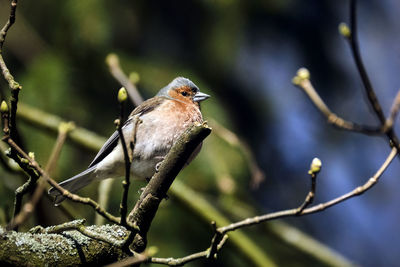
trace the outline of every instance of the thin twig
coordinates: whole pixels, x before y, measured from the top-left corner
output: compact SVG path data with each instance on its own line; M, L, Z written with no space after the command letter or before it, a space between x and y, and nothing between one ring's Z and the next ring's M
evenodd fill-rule
M149 261L149 257L146 252L142 253L135 253L135 255L130 257L124 258L123 260L104 266L107 267L120 267L131 266L135 266L141 263L144 263Z
M203 258L208 258L210 248L206 250L201 252L191 254L187 256L180 258L163 258L151 257L151 253L146 252L140 254L138 253L131 257L126 258L120 261L106 266L107 267L117 267L134 266L141 263L150 263L161 264L171 266L182 266L190 262ZM220 250L228 239L228 237L226 234L221 240L217 246L217 251L221 251Z
M8 31L15 21L15 14L17 6L17 0L12 0L14 1L11 1L10 15L8 20L0 32L0 53L1 53L4 42Z
M303 203L297 210L297 214L301 214L305 208L307 208L313 202L316 190L316 182L317 174L320 172L321 168L321 162L318 158L314 158L311 164L309 172L308 172L310 176L311 180L311 186L310 190L305 199Z
M378 99L376 95L365 68L361 57L358 43L357 24L357 17L356 0L350 0L350 28L351 34L349 39L353 57L359 73L367 94L370 103L381 124L385 124L385 117Z
M257 224L267 221L285 217L296 216L301 216L310 214L320 212L328 208L338 204L350 198L360 195L368 190L377 183L379 179L395 157L398 153L397 147L393 147L390 153L384 162L381 166L376 172L366 183L361 186L356 187L355 189L349 192L329 201L304 209L300 214L297 214L298 209L293 209L285 210L245 219L236 223L231 224L227 226L221 227L216 230L222 233L226 233L240 228Z
M395 146L400 150L400 144L398 138L391 127L385 129L386 119L381 106L375 92L368 75L361 57L358 43L357 24L357 10L356 6L357 2L356 0L350 0L350 34L348 38L350 45L352 54L363 84L370 104L379 120L383 129L384 129L387 136L393 144Z
M129 153L125 138L122 130L122 126L121 122L123 118L124 103L126 100L126 92L123 86L118 93L118 98L120 105L120 111L118 120L116 120L117 129L123 150L125 166L125 178L123 182L122 181L123 187L123 193L120 206L120 211L121 219L120 224L124 227L127 223L126 217L127 215L127 205L128 195L130 183L130 171L133 158L133 154L134 148L136 141L136 137L137 127L140 120L136 115L131 123L134 125L132 139L129 143L130 144L129 148L132 153Z
M16 189L15 193L14 210L13 217L10 224L7 227L8 230L12 229L16 231L18 230L18 225L14 225L13 221L14 221L16 216L20 213L22 205L22 199L25 194L33 189L39 176L36 172L28 168L27 161L23 161L17 158L17 163L19 160L20 166L26 167L26 171L30 178L21 186ZM2 101L0 107L3 126L3 131L5 136L9 136L11 132L9 126L10 125L9 120L9 110L8 106L5 101ZM8 154L9 157L17 157L14 150L11 149Z
M48 131L52 133L57 133L59 128L60 124L66 122L59 117L53 114L48 113L34 107L18 102L18 118L23 121L27 123L36 127L40 126L43 130ZM77 145L81 148L92 151L98 151L106 141L104 137L99 135L84 128L77 126L69 134L68 139L72 144Z
M29 202L25 203L21 211L18 213L7 227L9 229L14 229L26 221L33 212L43 193L45 189L45 185L43 181L39 180L39 182L34 192L32 197ZM69 123L60 125L59 130L59 134L52 152L48 162L46 166L45 170L48 174L52 173L59 158L63 144L64 144L69 131L73 129L73 124Z
M109 69L114 78L123 86L127 89L129 97L134 104L136 106L140 105L143 101L142 97L138 91L134 83L130 81L130 80L125 74L121 68L120 65L118 56L115 54L109 54L106 59L106 62L109 67Z
M208 258L209 253L209 249L202 252L195 253L181 258L156 258L154 257L150 258L148 262L153 263L162 264L172 266L181 266L192 261L202 258ZM217 251L218 253L227 240L229 236L225 235L224 236L220 241L217 246Z
M59 125L58 130L58 135L54 146L47 163L45 169L46 172L50 175L53 173L58 161L61 154L62 149L64 145L70 131L74 130L75 126L76 125L72 122L64 122Z
M4 27L0 30L0 67L2 71L3 76L8 83L11 90L10 107L10 118L9 122L10 134L14 140L18 140L18 135L16 125L16 115L18 98L19 92L22 87L14 79L6 65L2 54L4 42L8 31L14 23L16 18L15 14L17 6L17 0L12 0L10 10L10 15L8 20Z
M35 175L33 175L29 177L29 178L24 184L18 187L15 191L14 210L13 217L10 223L6 228L9 230L11 229L15 231L18 231L18 225L21 224L16 221L19 213L20 214L21 214L22 202L23 196L27 193L31 191L32 191L36 184L36 182L39 177ZM30 211L32 207L28 206L27 205L27 210Z
M382 128L383 133L384 132L387 132L393 128L393 125L400 108L400 89L394 98L390 113L388 117L385 121L385 123Z
M297 75L293 79L293 83L304 91L312 102L316 107L325 117L329 123L335 126L340 129L350 131L363 133L369 135L378 135L382 133L379 127L375 127L360 125L343 119L338 116L329 109L329 108L321 98L314 88L309 78L310 75L307 69L303 68L298 70Z
M107 209L110 196L110 191L111 193L113 183L117 180L115 179L104 179L99 183L98 192L98 197L97 202L98 200L98 204ZM100 215L96 213L95 217L95 221L94 224L97 225L103 225L105 222L105 218Z
M258 188L261 183L265 180L265 174L258 165L255 157L252 152L252 151L247 143L241 139L233 132L228 129L213 119L209 119L210 125L213 129L215 134L224 140L232 146L237 147L242 151L249 167L252 176L251 177L250 186L254 189Z
M118 95L119 107L120 111L119 114L119 118L115 122L121 143L123 151L125 167L125 178L122 183L123 187L123 193L120 205L120 224L124 226L127 222L126 218L127 212L127 201L130 183L130 169L132 160L129 156L125 138L124 137L122 129L122 123L124 115L124 102L126 101L127 95L126 91L124 87L119 90Z

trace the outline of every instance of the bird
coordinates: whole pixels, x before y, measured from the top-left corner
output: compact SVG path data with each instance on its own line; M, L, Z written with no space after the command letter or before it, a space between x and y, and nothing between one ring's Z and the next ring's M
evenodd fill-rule
M145 180L149 181L173 145L184 131L195 122L202 123L203 119L199 103L211 97L208 94L202 93L196 85L189 79L182 77L177 77L171 81L168 85L163 88L153 97L143 102L133 110L121 128L125 141L125 143L132 156L132 160L130 172L134 179ZM94 181L103 179L120 177L125 175L125 161L122 144L117 130L115 131L102 147L89 165L86 170L60 183L63 188L73 193L84 187ZM48 193L55 197L54 204L58 205L66 198L57 189L51 188ZM202 144L199 144L186 163L187 166L197 155L200 151ZM133 147L133 152L129 145L132 141Z

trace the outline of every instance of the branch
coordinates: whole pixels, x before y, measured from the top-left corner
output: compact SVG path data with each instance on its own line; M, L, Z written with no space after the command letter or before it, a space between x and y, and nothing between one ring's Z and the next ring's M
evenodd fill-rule
M348 39L350 43L351 49L352 54L359 73L362 81L370 103L378 118L382 125L385 123L385 117L378 99L375 93L375 91L371 83L368 75L364 66L360 53L358 42L357 25L356 0L350 0L350 34Z
M167 195L168 190L175 178L186 163L189 157L202 141L210 134L211 130L206 123L200 124L195 122L185 133L181 135L162 162L158 170L152 177L142 193L134 208L130 213L128 217L128 221L137 224L140 230L131 249L137 252L142 252L146 246L146 238L147 232L156 213L160 203Z
M15 214L13 219L7 227L7 229L12 229L16 230L18 226L24 222L31 216L45 189L45 186L43 182L44 181L40 181L36 188L30 201L24 204L22 211L18 211L18 214ZM59 128L59 134L52 152L48 162L46 166L46 173L52 173L59 158L60 153L69 131L73 129L74 125L71 123L66 124L61 124ZM38 180L36 178L35 182ZM32 180L31 178L28 180Z
M28 161L26 160L24 161L17 157L15 150L11 149L7 155L12 158L16 158L14 160L19 163L21 167L24 166L25 172L29 175L29 179L21 186L16 189L15 194L14 208L13 219L20 213L22 204L22 199L25 194L33 189L39 176L36 172L30 169L27 165ZM1 116L3 124L3 131L5 135L9 137L11 132L9 125L10 125L9 120L9 111L7 103L4 101L2 101L0 107ZM17 226L13 222L9 225L12 225L12 228L7 228L8 230L11 229L17 230Z
M28 231L31 233L42 234L52 234L56 233L58 234L66 231L70 231L75 230L90 238L95 240L104 242L109 244L118 248L122 248L124 245L129 235L127 231L123 228L121 229L125 230L122 240L121 238L116 238L111 235L104 235L104 233L99 233L90 229L94 227L85 227L84 224L87 221L84 219L79 219L59 225L44 228L40 226L37 226Z
M8 20L0 32L0 54L2 51L3 45L8 31L15 21L15 14L17 6L17 0L12 0L14 1L11 1L10 15Z
M153 263L162 264L172 266L181 266L192 261L202 258L207 258L209 257L210 249L207 250L202 252L195 253L181 258L174 259L176 258L154 258L156 257L149 258L148 262ZM216 252L220 251L223 246L227 240L228 239L228 235L224 235L224 236L218 244L216 248Z
M257 189L261 183L265 180L265 174L258 165L256 159L247 143L242 140L233 132L223 126L214 119L210 119L210 124L213 129L213 132L222 139L232 146L237 147L242 151L249 167L252 176L250 183L251 188Z
M136 106L140 105L143 101L143 99L139 93L135 85L125 74L121 68L119 63L119 59L117 55L115 54L109 54L106 58L106 62L109 67L109 69L114 78L123 86L127 89L129 97L134 104Z
M17 114L19 119L35 127L39 127L52 133L57 133L59 127L61 123L68 123L59 117L55 115L48 113L20 102L18 104L18 112ZM69 141L78 146L85 149L92 151L98 151L102 146L105 143L106 139L100 135L81 127L77 126L69 132L67 143Z
M386 133L392 130L393 129L393 125L400 108L400 90L399 90L395 98L394 98L390 113L388 117L385 121L385 123L382 128L382 131Z
M325 117L329 123L335 126L340 129L349 131L358 132L370 135L378 135L382 133L379 127L373 127L356 124L356 123L344 120L331 111L316 91L311 83L310 78L310 74L308 70L304 68L302 68L297 71L297 75L292 80L293 84L300 88L304 91L315 106Z
M143 263L150 263L161 264L171 266L182 266L190 262L207 257L209 253L209 249L204 251L196 253L180 258L162 258L152 257L153 252L147 252L140 254L138 253L131 257L126 258L120 261L106 266L107 267L119 267L132 266ZM217 247L218 252L222 248L226 241L227 241L228 237L226 234Z
M130 183L130 171L133 158L133 154L134 148L136 142L136 138L137 126L142 121L136 116L133 118L133 122L130 122L134 125L132 139L130 142L129 153L128 148L123 134L121 121L123 120L123 105L127 98L127 92L123 86L118 93L118 100L120 104L120 113L119 118L116 122L118 132L123 150L125 166L125 180L122 182L123 186L123 193L120 206L120 213L121 217L120 224L124 226L127 225L126 217L127 213L127 205L128 195ZM130 140L129 136L127 140Z
M362 185L357 187L351 191L336 198L326 202L304 209L301 213L297 213L299 209L291 209L267 214L246 219L230 225L222 227L217 229L218 232L222 234L247 226L255 225L263 222L280 218L292 216L300 216L320 212L328 208L338 204L348 199L362 194L368 190L377 183L379 179L395 157L398 153L397 147L393 147L390 153L384 162L381 166L376 172L366 183Z
M82 224L82 220L78 220L64 225L45 228L36 227L29 232L25 233L17 233L13 231L6 231L0 227L0 262L7 266L23 266L29 264L33 266L55 266L61 263L67 263L72 266L88 265L95 266L107 264L129 256L119 247L103 241L98 240L103 236L107 236L111 240L118 242L122 242L128 236L128 232L124 227L116 225L94 226L85 227L86 234L99 237L98 239L94 238L89 238L78 231L75 228ZM63 227L64 231L60 232Z
M7 67L3 57L3 47L7 33L10 28L14 24L16 16L15 16L17 5L17 0L13 0L11 3L10 14L9 19L5 25L0 32L0 67L2 71L3 76L8 83L11 90L10 109L11 110L10 115L9 126L10 130L10 134L14 140L18 140L18 136L16 126L16 115L18 98L19 92L22 88L19 83L15 81L8 68Z
M112 186L115 181L115 179L104 179L106 180L102 180L99 184L98 191L98 198L97 200L100 206L107 208L108 206L108 202L111 195L110 193L112 189ZM96 213L95 218L94 224L97 225L101 225L105 223L105 218L100 215Z
M314 158L311 164L309 172L308 172L310 176L311 180L311 188L302 205L298 208L296 213L298 214L302 214L303 210L307 207L313 202L316 190L316 178L318 173L320 172L322 164L319 158Z
M392 127L387 127L387 120L383 112L380 104L370 80L361 57L358 43L357 24L357 17L356 0L350 0L350 28L344 23L339 24L339 31L349 42L351 49L352 54L359 73L368 98L369 102L373 109L380 122L382 130L386 135L389 139L391 143L399 149L400 149L400 144L397 136L394 131Z

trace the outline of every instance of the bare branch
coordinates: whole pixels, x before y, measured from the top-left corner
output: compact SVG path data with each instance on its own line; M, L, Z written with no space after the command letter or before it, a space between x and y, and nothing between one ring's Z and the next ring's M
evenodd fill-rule
M299 214L297 214L298 209L291 209L267 214L246 219L217 229L220 233L226 233L240 228L257 224L263 222L280 218L293 216L297 215L299 216L320 212L328 208L338 204L350 198L360 195L370 189L374 185L376 184L381 176L387 168L398 153L397 147L393 147L390 153L384 162L381 166L376 172L364 185L357 187L353 190L347 193L329 201L305 209Z
M29 218L29 217L33 212L43 193L45 189L45 185L44 185L43 181L39 180L40 181L37 186L33 195L29 202L25 203L22 209L14 218L7 227L9 229L15 229ZM59 157L60 153L69 131L73 129L74 125L71 123L60 124L59 130L59 134L57 138L56 142L46 167L45 171L50 174L54 169Z
M120 65L118 56L115 54L109 54L106 59L106 62L109 67L111 73L116 80L123 86L127 89L129 97L134 104L136 106L140 105L143 101L143 99L137 89L135 85L125 74L121 68Z
M331 111L325 103L321 98L314 88L309 78L311 76L306 68L302 68L298 70L297 75L293 79L293 83L304 91L315 106L325 117L329 123L335 126L340 129L349 131L358 132L370 135L378 135L382 133L379 127L373 127L360 125L349 121L344 120Z
M222 139L232 146L237 147L242 151L244 155L252 175L250 183L250 186L254 189L258 188L261 183L265 180L265 174L258 165L257 161L250 148L248 144L239 138L236 134L225 127L213 119L210 119L210 124L213 129L213 132Z
M133 158L133 153L136 140L137 125L142 121L136 116L133 119L132 124L134 125L132 139L129 143L130 144L129 149L130 152L128 152L128 148L123 134L121 122L123 118L123 109L124 109L123 105L126 100L126 91L123 86L118 93L118 100L120 104L120 113L119 118L120 119L116 120L117 130L120 138L124 156L125 166L125 180L122 182L123 186L123 193L120 206L120 213L121 217L120 224L124 226L127 225L126 217L127 213L127 205L128 195L130 183L130 171Z
M365 68L361 57L359 48L358 44L357 23L357 17L356 0L350 0L350 36L346 39L350 41L351 51L356 65L362 81L370 103L382 126L385 122L385 117L380 104Z
M15 81L8 68L7 67L3 57L3 47L8 30L9 30L14 23L16 18L15 14L17 6L17 0L11 1L10 14L9 18L7 22L0 32L0 68L2 72L3 76L9 85L10 89L11 89L10 108L9 122L10 134L13 139L19 141L16 125L16 115L18 98L19 92L22 88L19 83Z
M393 144L395 146L400 150L400 144L397 136L394 132L392 127L387 127L386 123L387 121L384 114L381 106L375 92L368 75L361 57L358 43L357 24L357 15L356 0L350 0L350 29L344 35L349 42L351 49L352 54L363 84L370 104L379 120L382 128L386 135ZM341 31L342 35L344 33Z
M316 188L316 178L321 169L321 163L320 159L316 158L314 158L311 164L309 172L308 172L310 176L311 180L311 187L309 192L306 197L305 201L303 203L297 210L297 214L301 214L305 208L309 206L313 202L315 194Z
M400 89L394 98L390 113L388 117L385 121L385 123L382 128L382 131L386 133L387 132L393 129L393 125L400 108Z
M2 51L3 45L8 31L13 24L14 24L16 16L15 16L17 5L17 0L12 0L14 1L11 1L10 15L8 20L0 32L0 54Z
M210 248L206 250L201 252L191 254L187 256L180 258L163 258L151 257L152 253L147 251L141 254L138 253L131 257L125 258L124 260L105 266L108 267L118 267L133 266L137 264L144 263L150 263L161 264L171 266L182 266L190 262L203 258L208 258L209 254ZM217 251L219 251L223 246L228 238L226 234L223 239L219 243L217 246Z

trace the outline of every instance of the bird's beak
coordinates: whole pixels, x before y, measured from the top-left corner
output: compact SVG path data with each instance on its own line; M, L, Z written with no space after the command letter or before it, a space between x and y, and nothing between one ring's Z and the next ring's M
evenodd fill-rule
M195 102L200 102L205 100L209 98L211 96L201 92L198 92L194 95L193 100Z

